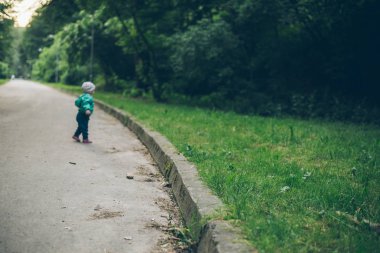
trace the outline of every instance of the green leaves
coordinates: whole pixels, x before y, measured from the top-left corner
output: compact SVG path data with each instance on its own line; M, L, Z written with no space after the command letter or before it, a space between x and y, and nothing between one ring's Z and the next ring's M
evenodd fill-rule
M92 32L94 27L94 52L92 64L96 78L106 89L123 92L127 89L135 89L137 95L151 95L158 101L173 101L214 108L264 115L295 115L305 118L317 118L322 117L337 120L350 120L358 122L378 122L380 117L378 84L380 80L377 71L379 65L374 59L380 58L377 49L380 39L375 32L379 21L379 1L367 0L358 2L351 0L322 1L312 0L206 0L164 0L159 2L150 0L135 1L75 0L60 1L54 0L38 11L30 27L26 30L22 46L22 59L26 64L26 69L32 69L40 53L39 49L52 46L53 41L48 36L62 33L62 44L67 59L60 59L61 81L75 83L89 77ZM0 23L0 61L4 62L6 38ZM132 87L124 87L126 82L133 83Z
M10 77L10 73L9 69L12 64L13 58L12 60L12 55L16 53L15 50L12 50L12 44L14 28L13 27L14 22L9 14L12 6L12 1L7 0L0 3L0 79L7 79Z
M207 19L202 19L197 24L192 26L185 32L174 35L171 40L171 50L170 63L176 79L175 86L176 91L192 96L209 94L213 92L216 92L224 86L232 83L235 72L231 66L233 61L239 61L236 57L239 44L238 40L232 32L230 25L222 20L214 21Z

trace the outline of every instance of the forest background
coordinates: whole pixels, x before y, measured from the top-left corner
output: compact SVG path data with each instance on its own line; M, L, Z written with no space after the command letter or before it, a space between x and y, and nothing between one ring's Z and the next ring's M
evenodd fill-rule
M13 1L3 1L0 5L0 78L8 78L13 74L19 77L77 85L86 80L92 80L102 89L136 97L150 97L160 102L185 104L223 110L230 110L245 114L274 115L291 115L307 118L321 118L347 121L380 123L379 97L380 70L380 34L377 29L380 22L380 0L332 0L328 1L312 0L167 0L159 1L113 0L51 0L39 8L28 28L13 28L13 21L8 14Z

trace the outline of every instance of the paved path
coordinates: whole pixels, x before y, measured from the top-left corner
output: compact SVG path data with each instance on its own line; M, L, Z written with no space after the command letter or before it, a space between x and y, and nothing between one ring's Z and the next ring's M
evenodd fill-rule
M96 252L103 253L132 252L168 252L157 246L169 236L151 226L152 220L161 224L166 224L169 213L161 206L170 205L170 199L162 186L162 179L146 149L129 130L122 126L118 121L96 108L89 124L90 137L95 143L88 145L74 142L71 137L76 127L74 98L33 82L18 80L14 80L0 87L0 253L27 252L35 253ZM126 179L126 174L132 174L136 177L132 180Z

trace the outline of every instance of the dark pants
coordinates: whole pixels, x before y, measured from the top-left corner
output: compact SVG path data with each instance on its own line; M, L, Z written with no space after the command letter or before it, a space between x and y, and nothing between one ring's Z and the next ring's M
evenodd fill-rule
M78 113L76 117L76 121L78 122L78 127L74 135L74 136L79 137L80 133L81 134L83 135L83 139L88 139L88 129L89 115L88 117L85 113L79 112Z

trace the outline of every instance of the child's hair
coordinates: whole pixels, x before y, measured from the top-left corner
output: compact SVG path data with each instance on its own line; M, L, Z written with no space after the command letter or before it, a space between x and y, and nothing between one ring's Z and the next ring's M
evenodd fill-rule
M84 82L82 85L82 90L87 93L92 92L95 90L95 85L91 82Z

